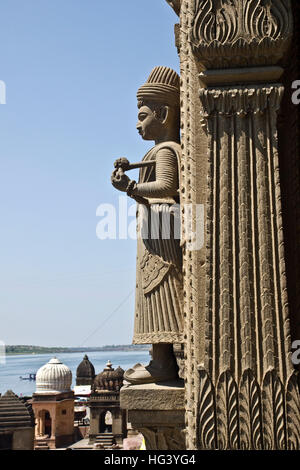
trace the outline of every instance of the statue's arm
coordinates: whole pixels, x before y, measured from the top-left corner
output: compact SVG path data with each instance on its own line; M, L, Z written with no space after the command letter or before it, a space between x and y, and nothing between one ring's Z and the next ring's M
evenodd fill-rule
M137 196L151 198L171 197L177 194L178 186L178 168L177 157L174 151L170 148L165 147L159 150L156 155L156 170L155 168L156 177L155 181L151 182L141 183L136 184L131 193L132 196Z

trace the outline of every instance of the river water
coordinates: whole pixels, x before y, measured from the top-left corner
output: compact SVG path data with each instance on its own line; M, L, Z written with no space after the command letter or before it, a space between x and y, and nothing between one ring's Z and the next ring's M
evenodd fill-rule
M36 373L40 367L44 365L55 356L71 369L73 378L72 386L76 385L76 369L84 357L84 353L78 353L48 354L6 356L5 363L0 363L0 394L4 394L7 390L11 390L16 394L20 396L31 396L35 391L35 381L21 380L19 376L26 376L30 373ZM88 356L90 360L94 365L96 374L102 372L108 360L112 362L114 369L119 366L125 370L137 363L147 364L150 359L148 351L131 351L127 352L117 351L99 351L97 352L89 352Z

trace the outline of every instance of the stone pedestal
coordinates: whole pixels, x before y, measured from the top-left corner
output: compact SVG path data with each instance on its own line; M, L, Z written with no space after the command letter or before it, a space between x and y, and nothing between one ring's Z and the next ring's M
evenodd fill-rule
M128 420L134 428L143 434L145 438L147 450L181 450L185 449L185 443L184 430L185 426L184 393L184 385L182 381L159 384L151 384L124 386L121 390L120 398L121 408L128 410Z

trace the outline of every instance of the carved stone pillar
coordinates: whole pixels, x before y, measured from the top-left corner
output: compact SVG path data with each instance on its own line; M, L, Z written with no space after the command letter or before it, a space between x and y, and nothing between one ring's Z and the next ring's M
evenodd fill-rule
M207 250L207 279L211 282L207 294L206 316L207 332L206 338L207 354L202 365L198 367L200 378L197 442L200 448L239 449L273 449L300 448L300 413L296 374L292 365L288 306L286 286L277 143L276 118L284 88L274 83L273 85L200 90L200 97L209 137L209 158L210 164L208 189L206 246Z
M189 251L188 234L185 234L184 273L186 364L186 420L187 449L300 449L300 408L298 380L291 358L290 323L286 279L277 136L277 117L284 89L280 82L284 69L283 59L290 45L293 19L290 0L183 0L180 9L180 26L177 30L177 45L180 52L182 88L182 144L183 150L181 195L183 204L204 204L206 217L205 246L199 251Z

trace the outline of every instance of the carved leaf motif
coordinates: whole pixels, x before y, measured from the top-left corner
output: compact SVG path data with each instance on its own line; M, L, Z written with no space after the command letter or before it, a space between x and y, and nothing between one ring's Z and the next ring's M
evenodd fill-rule
M184 433L182 429L178 428L166 427L162 427L158 428L154 426L149 428L143 427L139 428L139 430L143 435L146 442L146 446L147 450L183 450L186 448L185 443Z
M249 369L243 373L240 385L240 401L239 399L240 407L240 445L242 450L251 450L249 449L260 450L263 448L262 435L262 425L261 404L260 391L259 386L251 370Z
M217 387L217 416L218 438L218 450L239 449L239 437L238 414L238 397L237 386L231 374L228 370L221 374Z
M294 372L290 377L287 383L286 392L286 405L287 427L287 444L288 450L299 450L300 446L300 399L298 382L297 378L297 374Z
M272 1L270 11L276 26L276 30L272 33L275 40L279 35L281 36L287 34L289 29L291 25L291 19L289 13L289 8L291 11L291 7L288 1L274 0Z
M199 398L197 418L197 431L198 445L199 449L212 450L216 449L216 424L215 401L215 396L213 386L206 370L201 367L199 371L200 381Z
M196 13L193 30L193 37L199 42L210 43L214 40L223 44L227 42L233 43L239 39L243 39L247 42L258 42L268 37L274 40L284 35L288 32L290 25L290 18L288 8L288 2L283 0L273 0L266 3L262 0L224 0L220 1L206 0L196 0L195 9Z
M251 2L247 2L245 6L245 30L246 34L253 38L255 37L259 40L265 37L273 36L272 34L276 28L276 23L274 19L270 13L270 10L260 5L260 0L256 0Z
M238 24L237 17L234 10L230 9L223 8L217 13L216 18L216 40L222 43L232 42L237 33ZM223 6L224 1L221 5Z
M264 450L273 450L277 449L282 450L286 450L285 409L283 387L274 369L270 369L266 374L263 381L262 404L263 402L263 419L264 441Z
M292 21L290 0L194 0L195 13L191 37L195 52L199 55L200 62L206 67L218 68L222 66L234 65L235 61L245 65L250 64L260 65L265 64L276 64L287 48L292 32Z
M197 12L195 17L193 31L193 35L194 39L198 41L202 40L204 42L208 43L212 42L215 38L215 23L216 19L213 10L212 0L196 0L195 11Z

